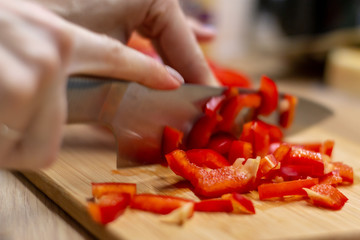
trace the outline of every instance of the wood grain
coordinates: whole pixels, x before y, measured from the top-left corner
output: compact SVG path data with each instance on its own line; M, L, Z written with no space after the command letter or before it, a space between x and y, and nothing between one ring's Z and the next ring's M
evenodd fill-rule
M95 238L49 199L45 195L40 192L19 173L14 173L4 170L0 170L0 240L26 239L30 240L47 239L55 239L59 240L72 239L76 240L87 239L93 239Z
M67 126L64 144L58 160L52 168L36 173L27 172L23 174L55 202L96 236L103 239L241 239L329 239L360 238L360 188L359 179L360 163L359 159L360 153L360 134L357 122L351 118L359 119L360 112L358 99L349 100L346 96L338 95L338 99L332 99L337 93L329 91L323 92L316 88L305 88L306 92L300 87L295 89L301 95L305 95L316 100L320 100L335 111L333 116L290 137L291 141L313 141L329 139L335 139L334 160L344 162L354 167L356 178L354 185L339 188L350 200L341 211L331 211L312 207L304 201L296 202L260 202L252 195L257 213L253 215L240 215L196 213L192 219L183 226L175 226L160 222L158 216L152 214L129 209L118 219L105 227L100 226L92 221L86 210L86 199L92 196L90 182L100 182L113 181L137 183L139 192L147 192L173 195L198 199L188 188L187 184L179 177L173 174L168 168L156 165L119 169L114 173L116 162L115 144L111 136L102 130L87 126ZM285 82L283 89L288 89ZM342 102L348 103L345 107Z

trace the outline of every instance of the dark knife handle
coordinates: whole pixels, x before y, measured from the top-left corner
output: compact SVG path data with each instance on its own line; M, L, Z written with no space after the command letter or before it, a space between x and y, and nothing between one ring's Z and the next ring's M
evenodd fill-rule
M108 79L82 76L68 77L67 90L68 114L68 123L84 123L99 122L99 117L100 113L110 89L112 84L115 80Z

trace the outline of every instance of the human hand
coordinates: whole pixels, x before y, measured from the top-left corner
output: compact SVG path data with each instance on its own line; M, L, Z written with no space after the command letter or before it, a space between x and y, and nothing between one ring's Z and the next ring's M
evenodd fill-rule
M194 21L186 19L178 3L178 0L116 0L118 1L106 0L101 1L95 0L80 1L72 0L32 0L40 3L67 19L75 23L97 32L106 34L126 43L131 33L135 30L139 32L144 36L151 39L165 63L177 70L184 78L186 82L197 83L212 85L219 85L211 72L197 43L194 34L201 40L207 40L212 38L214 34Z
M177 88L181 83L181 77L176 77L177 73L152 59L140 53L125 46L118 41L103 35L96 34L72 24L55 15L38 5L24 2L20 4L13 1L0 1L0 133L0 167L15 169L34 169L47 166L55 160L61 141L62 129L66 116L66 81L69 74L85 73L132 80L148 86L164 89Z

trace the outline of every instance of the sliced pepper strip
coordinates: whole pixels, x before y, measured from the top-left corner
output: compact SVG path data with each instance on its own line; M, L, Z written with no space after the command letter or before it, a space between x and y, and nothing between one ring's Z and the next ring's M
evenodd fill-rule
M339 175L340 175L343 181L341 182L343 183L347 183L352 184L354 181L354 177L353 168L343 163L339 162L332 162L332 166L333 165L335 170L339 171Z
M181 148L181 146L183 139L184 133L176 129L169 126L165 126L163 133L162 140L162 154L164 155L173 151L173 150Z
M209 149L194 149L186 151L186 154L191 163L193 163L201 167L207 167L213 169L219 168L227 166L230 166L230 163L220 154L213 150Z
M102 183L91 183L92 187L92 194L95 198L99 198L103 196L104 195L111 193L125 193L130 195L130 197L134 196L136 193L136 184L130 183L107 182L106 182Z
M232 141L236 140L236 137L229 133L225 133L219 132L221 133L217 133L211 136L210 140L207 146L207 148L211 149L225 156L227 156L230 148L231 146Z
M233 206L231 200L227 199L206 199L208 200L204 200L195 203L195 211L210 212L232 212L233 210Z
M284 94L281 99L279 105L279 125L284 128L289 128L292 124L294 120L295 116L296 108L298 102L298 98L292 95L288 94Z
M123 213L129 204L130 200L129 194L114 193L110 193L101 196L96 202L88 202L87 209L93 220L101 224L106 224L113 221L118 217L123 214Z
M232 213L240 213L255 214L255 209L253 204L252 201L241 194L239 193L228 193L230 194L224 194L222 197L223 199L227 199L231 201L233 209Z
M253 150L252 145L251 143L239 140L235 141L233 141L230 146L228 157L229 161L231 164L235 162L237 158L244 158L245 160L249 158L253 157Z
M211 197L216 197L229 192L244 192L248 191L256 173L252 173L248 171L247 166L241 164L237 167L231 166L216 169L212 169L199 167L189 161L184 151L180 150L176 150L166 156L169 166L175 173L189 180L195 188L195 190L199 195Z
M319 184L312 186L310 189L306 188L304 189L310 199L310 201L313 205L321 207L328 208L334 210L340 210L348 200L348 198L337 189L334 187L328 184Z
M277 87L274 81L272 81L269 77L265 76L262 76L260 86L259 92L261 96L261 104L257 110L257 114L263 115L266 116L270 115L274 110L276 110L278 102L278 92Z
M148 194L136 194L131 200L130 206L132 209L136 209L150 212L160 214L167 214L180 207L187 203L192 202L192 201L187 199L171 196L160 195Z
M263 200L282 197L286 196L295 195L306 196L306 192L302 189L304 188L308 188L316 184L319 182L318 178L310 178L308 179L298 180L282 182L278 183L269 183L263 184L258 187L259 199Z

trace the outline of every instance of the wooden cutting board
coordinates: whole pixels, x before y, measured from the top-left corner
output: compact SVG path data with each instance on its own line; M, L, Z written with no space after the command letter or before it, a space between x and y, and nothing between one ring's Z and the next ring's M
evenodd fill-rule
M174 195L194 199L198 199L187 187L187 183L173 173L168 168L157 165L120 169L116 170L116 146L111 136L105 131L89 126L70 126L66 128L64 144L60 153L58 161L49 169L39 172L24 172L23 174L50 198L96 236L103 239L230 239L360 239L360 187L359 183L360 161L360 133L357 122L360 117L360 109L350 106L360 106L353 102L345 106L342 102L337 99L322 100L333 109L335 115L292 136L287 140L294 141L315 141L329 139L335 139L334 161L342 161L354 167L355 181L354 185L338 188L350 199L341 211L332 211L313 207L305 201L286 202L268 201L258 201L254 195L248 196L253 199L256 210L256 215L239 215L220 213L195 213L192 219L181 226L167 224L160 221L158 215L129 209L118 219L104 227L99 225L92 221L86 210L86 200L91 197L91 182L108 182L112 181L136 183L140 192Z

